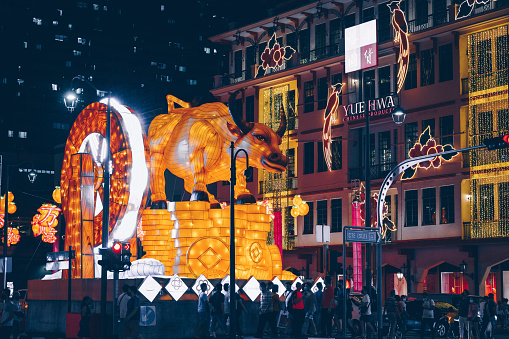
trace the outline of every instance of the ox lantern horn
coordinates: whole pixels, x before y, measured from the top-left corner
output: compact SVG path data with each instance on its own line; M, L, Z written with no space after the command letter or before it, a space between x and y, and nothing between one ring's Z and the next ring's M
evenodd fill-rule
M277 131L276 132L281 138L283 137L286 131L287 124L286 119L286 114L282 105L280 110L281 114L281 122L279 127Z

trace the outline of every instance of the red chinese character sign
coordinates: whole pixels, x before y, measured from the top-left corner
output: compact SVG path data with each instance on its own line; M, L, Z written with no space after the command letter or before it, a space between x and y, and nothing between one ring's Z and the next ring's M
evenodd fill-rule
M290 60L293 55L295 51L292 47L288 46L281 46L277 40L275 32L267 43L266 47L264 51L261 55L262 64L257 68L255 77L258 77L261 73L259 72L263 69L265 75L271 70L277 71L283 68L284 61Z
M58 231L54 228L58 225L58 217L61 211L61 209L54 205L50 204L43 204L37 211L41 214L37 214L33 217L32 224L32 229L35 237L36 236L42 235L42 241L49 243L54 243L57 239L55 235Z
M395 1L391 1L388 5L390 9L393 14L392 19L392 23L394 30L394 42L399 44L398 63L397 86L397 94L401 91L405 81L408 69L409 63L409 51L408 28L407 22L405 17L405 13L401 10L400 5L401 0L397 0Z
M8 246L10 246L12 244L17 244L20 240L20 236L19 231L18 229L14 229L11 227L9 227L8 230Z
M453 146L448 144L444 145L439 145L430 133L430 129L429 125L420 136L418 141L409 152L409 157L414 158L426 155L440 153L446 151L454 150ZM439 168L444 161L450 161L459 153L454 153L450 154L437 156L431 160L422 162L411 167L404 171L402 176L402 180L412 179L415 175L418 168L430 169L431 168Z
M323 148L325 160L329 171L332 171L332 136L331 129L332 125L335 121L335 113L338 106L341 92L344 85L343 83L339 83L332 86L333 91L329 97L328 100L326 109L324 113L324 122L322 140L323 138Z

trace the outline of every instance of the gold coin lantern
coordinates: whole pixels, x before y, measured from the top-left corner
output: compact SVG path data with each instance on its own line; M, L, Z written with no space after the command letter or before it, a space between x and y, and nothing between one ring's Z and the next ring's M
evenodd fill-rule
M61 203L61 193L60 186L56 186L52 194L52 197L55 202L59 204Z
M8 192L8 213L11 214L15 213L17 209L16 205L13 200L14 200L14 196L12 192ZM0 212L4 212L5 208L5 195L0 198Z
M309 211L309 206L307 202L303 201L300 195L296 195L293 200L294 205L291 210L291 214L294 218L299 216L300 215L304 216L305 214L306 216Z

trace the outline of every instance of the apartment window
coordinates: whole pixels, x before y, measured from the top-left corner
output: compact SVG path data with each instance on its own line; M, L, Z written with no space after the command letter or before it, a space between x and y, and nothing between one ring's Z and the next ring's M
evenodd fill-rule
M211 53L211 49L208 47L204 47L204 51L206 54L210 54Z
M494 201L494 188L493 184L479 185L479 192L480 212L480 216L479 221L488 221L495 220Z
M35 23L35 24L40 26L41 24L42 26L42 19L38 18L33 17L35 18L33 18L33 23Z
M333 170L337 170L342 169L342 141L341 137L340 137L335 140L332 140L331 149L332 156L332 160L331 169Z
M486 39L488 40L483 40L478 42L477 47L477 55L476 53L477 61L477 70L478 74L484 74L492 72L492 56L491 39ZM481 88L477 90L485 89Z
M304 174L307 174L314 173L314 143L312 142L308 142L304 144Z
M507 70L508 66L507 66L509 61L507 55L508 41L509 43L508 38L507 34L503 35L496 38L496 70L499 71L503 70Z
M28 43L27 42L23 42L23 45L26 50L28 47Z
M454 200L455 202L454 195L454 184L449 186L444 186L440 187L440 224L454 223L455 221Z
M2 80L3 85L4 84L7 84L7 79L5 76Z
M186 72L187 68L184 66L178 66L178 70L181 72Z
M418 129L417 122L412 122L414 123L409 123L405 124L405 159L409 159L409 152L413 147L418 138Z
M73 55L76 56L81 56L82 54L82 52L78 50L73 50Z
M417 54L413 53L409 55L409 62L407 74L405 82L405 90L407 90L412 89L417 87L417 60L416 55Z
M427 188L422 190L422 198L423 216L423 220L422 225L436 225L436 188Z
M328 214L327 207L327 200L319 200L321 201L317 201L317 222L316 220L317 225L328 225L327 214Z
M331 227L330 231L333 232L342 232L342 199L331 199Z
M439 47L439 82L449 81L453 79L453 63L452 48L452 44L448 44Z
M72 62L70 61L66 61L66 67L69 68L72 66Z
M416 1L415 4L415 19L416 17L415 24L418 25L427 25L428 21L428 1Z
M286 34L286 46L290 46L291 47L295 50L298 50L298 33L293 32ZM293 57L289 60L286 60L285 63L286 67L290 67L294 65L294 61L295 57ZM255 64L256 64L256 62L252 63ZM255 58L256 60L256 55Z
M36 44L36 45L35 49L40 51L42 49L42 45L40 44Z
M58 41L62 42L67 39L67 36L63 35L55 35L55 40Z
M499 206L505 206L503 207L509 206L509 182L503 182L499 184ZM503 220L505 221L509 219L509 210L506 208L499 208L499 220ZM453 221L451 222L454 222L454 217L453 215Z
M97 4L93 4L93 9L97 11L98 9L99 11L99 5Z
M14 131L12 130L8 130L8 133L7 134L9 138L13 138L14 136Z
M289 149L288 149L286 153L287 161L287 167L286 171L287 175L289 178L293 178L296 177L296 173L295 156L295 149L293 148Z
M197 80L193 79L188 79L187 81L188 85L194 86L192 85L197 85Z
M341 21L338 17L337 19L331 20L329 23L329 45L331 46L335 46L340 43L340 41L342 38L342 32Z
M407 227L414 226L418 226L418 190L409 190L405 192L405 226Z
M447 0L433 0L433 25L438 25L442 24L447 23Z
M242 50L239 50L234 52L234 77L236 78L241 77L242 73Z
M385 97L389 95L391 91L390 66L385 66L387 67L382 67L378 69L379 75L379 97Z
M430 129L430 133L432 137L435 137L435 119L433 118L431 119L427 119L422 121L422 131L429 127Z
M378 41L381 42L389 41L391 38L391 33L393 29L391 21L392 15L391 11L389 6L379 5L378 8Z
M318 58L325 57L326 55L326 51L325 49L327 44L326 41L326 26L324 22L323 24L317 25L315 27L315 56Z
M25 131L19 131L18 134L18 138L24 139L27 138L27 132Z
M391 167L392 159L391 144L390 139L391 141L391 135L390 131L385 131L383 132L379 132L378 138L379 140L379 164L383 165L381 169L383 171L390 171L392 166Z
M304 217L304 227L303 234L313 234L314 224L314 203L312 202L307 202L307 203L309 207L309 212Z
M346 16L344 22L344 27L345 29L351 27L355 26L356 22L356 15L357 14L353 13Z
M434 84L434 58L433 49L429 49L427 50L421 51L421 86L425 86Z
M310 29L305 29L299 32L299 50L301 59L301 63L303 63L307 62L309 58L310 46Z
M375 97L375 70L373 69L374 70L365 71L364 74L363 78L364 100L376 98Z
M51 87L53 91L58 91L58 85L56 84L52 84Z
M250 122L254 122L255 121L254 114L254 96L250 96L246 97L246 121Z
M250 46L246 48L246 79L250 79L252 75L252 73L251 66L256 64L256 53L255 46Z
M304 113L313 112L314 110L314 85L312 80L304 83Z
M364 23L375 19L374 8L375 7L369 7L371 8L364 9L363 12L363 21Z
M325 160L324 156L323 147L323 142L319 141L321 142L317 142L317 172L324 172L328 170Z
M450 116L441 117L439 118L440 140L440 144L442 145L446 145L448 144L453 146L454 144L454 140L453 133L454 135L453 122L453 115L448 115Z
M327 104L328 94L328 86L327 79L328 78L324 77L323 78L319 78L317 81L317 91L318 101L317 105L318 105L317 109L320 110L325 109Z
M165 6L164 5L160 5L160 10L163 11L165 10Z

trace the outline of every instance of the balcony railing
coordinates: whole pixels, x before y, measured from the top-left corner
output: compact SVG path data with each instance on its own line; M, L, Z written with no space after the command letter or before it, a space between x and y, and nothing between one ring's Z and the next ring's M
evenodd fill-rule
M395 167L397 163L391 162L392 163L379 164L370 166L370 179L373 180L381 179L385 178L390 171ZM364 167L355 168L349 169L349 175L350 181L356 179L361 180L365 180Z
M468 88L470 92L475 92L489 89L505 85L507 85L508 73L508 69L501 69L503 70L498 70L494 72L479 74L469 78L468 84Z
M442 12L438 12L424 17L422 17L412 20L408 22L409 33L413 33L419 31L425 30L433 27L448 23L449 21L449 16L447 10Z
M291 178L287 178L270 180L260 181L259 184L259 194L267 194L276 192L278 190L282 191L286 191L297 190L298 178L293 177Z
M463 239L481 239L492 238L509 237L509 220L504 219L502 220L483 221L467 222L463 222Z

